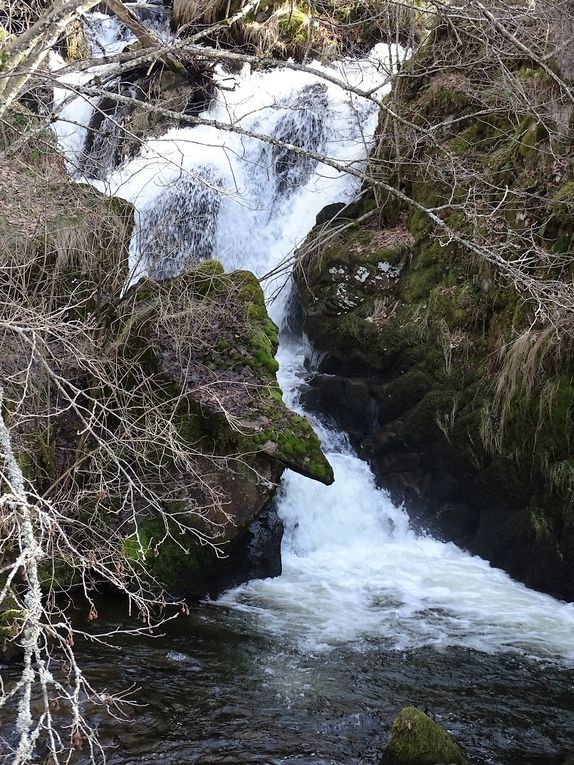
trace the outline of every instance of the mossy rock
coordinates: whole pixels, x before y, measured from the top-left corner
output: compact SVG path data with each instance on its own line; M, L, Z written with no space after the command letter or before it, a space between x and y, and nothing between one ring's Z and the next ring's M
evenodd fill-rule
M550 209L553 215L561 224L573 226L574 212L574 181L568 181L561 186L554 194L551 201Z
M184 533L175 523L170 525L168 516L165 522L155 519L141 522L137 532L123 540L123 552L126 559L144 575L150 575L156 579L172 593L185 592L187 587L193 587L194 579L208 580L212 577L217 576L225 545L217 552L213 545L201 544L197 536L190 532Z
M325 483L332 483L332 470L324 456L317 436L304 418L286 409L276 379L278 365L275 356L278 345L278 329L268 316L261 284L250 271L237 271L227 274L218 262L206 261L177 278L162 282L146 279L137 284L123 302L114 329L117 345L124 358L138 358L150 377L163 379L167 395L176 395L183 387L190 402L191 419L197 418L206 445L210 439L215 454L244 455L246 459L256 459L258 455ZM217 342L213 343L204 336L207 325L217 327ZM188 428L190 417L183 408L181 422L177 419L179 432ZM178 317L165 327L162 317L169 305L168 315Z
M460 748L454 741L450 734L438 723L416 707L404 707L393 723L389 742L386 747L380 765L468 765L468 761Z

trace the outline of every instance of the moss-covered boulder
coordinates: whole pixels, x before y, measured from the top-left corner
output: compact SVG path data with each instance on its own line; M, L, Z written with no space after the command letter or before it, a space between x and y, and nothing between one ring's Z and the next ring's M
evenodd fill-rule
M272 497L285 467L327 484L333 481L332 470L308 421L285 408L276 379L277 329L268 317L260 284L250 272L238 271L227 275L216 261L206 261L178 277L158 283L150 278L137 283L118 304L116 317L110 328L111 348L136 392L131 407L134 413L152 403L159 419L170 423L169 443L161 434L156 442L145 444L138 461L161 502L159 506L140 509L137 522L125 527L130 533L125 551L128 558L146 568L173 592L191 594L211 591L237 580L233 567L243 571L244 534Z
M0 376L4 393L3 416L10 428L13 447L34 496L59 515L59 529L75 538L73 548L50 536L44 544L43 584L67 589L79 581L99 582L107 566L130 583L136 575L178 594L197 594L233 581L244 568L249 526L271 500L286 466L323 483L333 482L332 470L308 421L286 408L276 378L277 329L268 317L260 284L250 272L224 273L220 263L203 261L179 277L160 282L147 278L125 291L132 213L130 204L104 197L92 188L72 182L48 132L40 131L36 118L24 109L13 112L0 134L2 145L8 148L19 130L30 137L4 161L0 175L0 233L4 245L0 262Z
M416 707L404 707L393 723L390 739L384 751L381 765L468 765L468 761L449 733L438 723Z

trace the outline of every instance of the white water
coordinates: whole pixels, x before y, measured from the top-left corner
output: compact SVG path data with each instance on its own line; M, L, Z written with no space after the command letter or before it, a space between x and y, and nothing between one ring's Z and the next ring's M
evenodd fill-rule
M487 651L517 650L532 655L574 661L574 607L527 589L481 559L468 555L456 547L414 534L404 511L393 506L385 492L377 489L369 467L352 453L343 436L314 421L335 472L335 484L328 488L290 472L286 473L277 506L285 525L282 577L251 582L225 594L217 604L248 612L266 631L288 638L303 650L319 650L343 643L377 640L397 649L430 645L441 647L460 645ZM218 257L228 269L248 268L261 276L290 256L312 227L317 213L328 203L351 200L359 190L357 179L250 138L204 126L169 131L163 138L147 141L140 155L97 186L135 202L140 221L132 242L132 280L147 271L159 276L176 274L198 255ZM223 91L205 117L276 137L360 168L370 147L377 117L374 106L313 75L286 69L255 73L243 70L233 91ZM298 389L303 378L305 347L302 342L282 346L280 380L287 404L298 409ZM340 65L339 75L367 89L385 81L384 66L375 56L368 63ZM269 308L279 325L285 319L287 288ZM277 290L277 281L267 284L269 295ZM82 121L79 107L74 120Z
M479 557L469 555L456 546L415 534L403 509L394 507L385 491L377 489L369 466L355 455L341 435L311 418L335 473L335 482L330 488L288 471L278 501L278 511L286 526L282 550L283 572L280 578L253 581L221 596L219 604L245 610L261 621L261 629L292 637L302 651L323 650L342 643L380 641L398 650L431 645L439 649L457 645L487 652L518 651L534 656L574 661L574 607L527 588ZM297 391L305 375L303 364L306 349L300 344L280 350L280 381L288 403L298 411Z

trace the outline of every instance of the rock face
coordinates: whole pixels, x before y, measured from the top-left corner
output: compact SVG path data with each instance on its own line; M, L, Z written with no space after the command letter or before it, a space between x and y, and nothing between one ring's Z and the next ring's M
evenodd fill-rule
M409 206L384 190L364 202L362 213L372 217L320 243L322 229L317 229L301 252L298 280L305 329L318 352L318 371L305 398L308 404L335 417L396 500L405 502L414 524L481 555L531 586L568 599L574 599L573 443L574 379L571 344L574 169L571 152L572 108L544 71L509 51L506 62L515 86L528 94L518 112L515 96L472 33L461 20L455 34L440 23L399 75L390 107L403 118L398 155L393 137L382 122L379 147L372 160L374 175L414 201ZM513 264L534 246L538 256L524 271ZM464 68L466 45L485 67ZM490 109L488 116L474 118L475 112ZM433 208L435 223L421 208ZM512 16L518 35L521 16ZM434 129L425 139L416 130ZM561 294L559 308L551 294Z
M420 710L413 707L405 707L399 714L393 723L390 740L384 751L381 765L469 765L461 750L446 730Z
M4 245L0 270L0 377L4 391L4 418L10 425L14 450L35 494L71 527L77 554L95 562L89 577L98 580L98 559L112 559L117 572L132 571L149 580L152 576L173 595L211 593L251 575L278 574L281 525L271 513L252 523L267 508L285 467L328 484L333 473L307 420L285 408L276 378L277 327L269 320L260 284L250 272L224 273L220 263L205 261L176 278L159 282L146 278L124 293L133 210L128 203L104 197L91 188L71 182L49 134L42 133L3 165L0 180L0 231ZM74 582L73 559L47 539L45 584L65 586ZM16 132L33 131L35 118L24 110L13 113L1 136L2 148L10 145Z
M366 52L379 42L400 39L403 44L411 44L419 33L419 12L407 4L398 4L384 0L363 0L349 3L344 0L317 0L313 2L300 3L265 0L252 7L240 0L174 0L172 4L171 24L174 31L184 35L208 29L207 40L220 46L240 47L251 54L301 60L318 56L326 57L348 52ZM236 17L233 23L227 22Z
M129 103L116 101L112 96L105 96L99 101L89 125L87 136L80 162L80 170L88 178L103 178L125 160L138 154L144 140L162 135L171 127L180 127L182 117L196 115L206 109L215 92L211 66L180 53L178 71L174 72L159 64L125 68L120 82L106 83L109 90L117 91L121 97L130 99Z

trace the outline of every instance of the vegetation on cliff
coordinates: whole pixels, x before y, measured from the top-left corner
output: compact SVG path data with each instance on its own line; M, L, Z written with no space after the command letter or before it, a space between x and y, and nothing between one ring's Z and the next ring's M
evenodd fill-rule
M535 586L570 598L574 596L574 558L572 416L574 401L572 338L574 314L572 256L572 102L570 61L560 57L560 44L570 24L565 5L544 4L531 8L492 3L484 13L470 5L438 18L428 37L396 78L396 87L383 108L377 150L370 164L376 190L365 197L362 222L340 232L316 232L303 259L300 282L310 338L335 361L323 363L326 370L364 379L363 395L378 411L377 421L355 426L356 439L370 455L382 482L410 501L411 511L423 524L481 554Z

